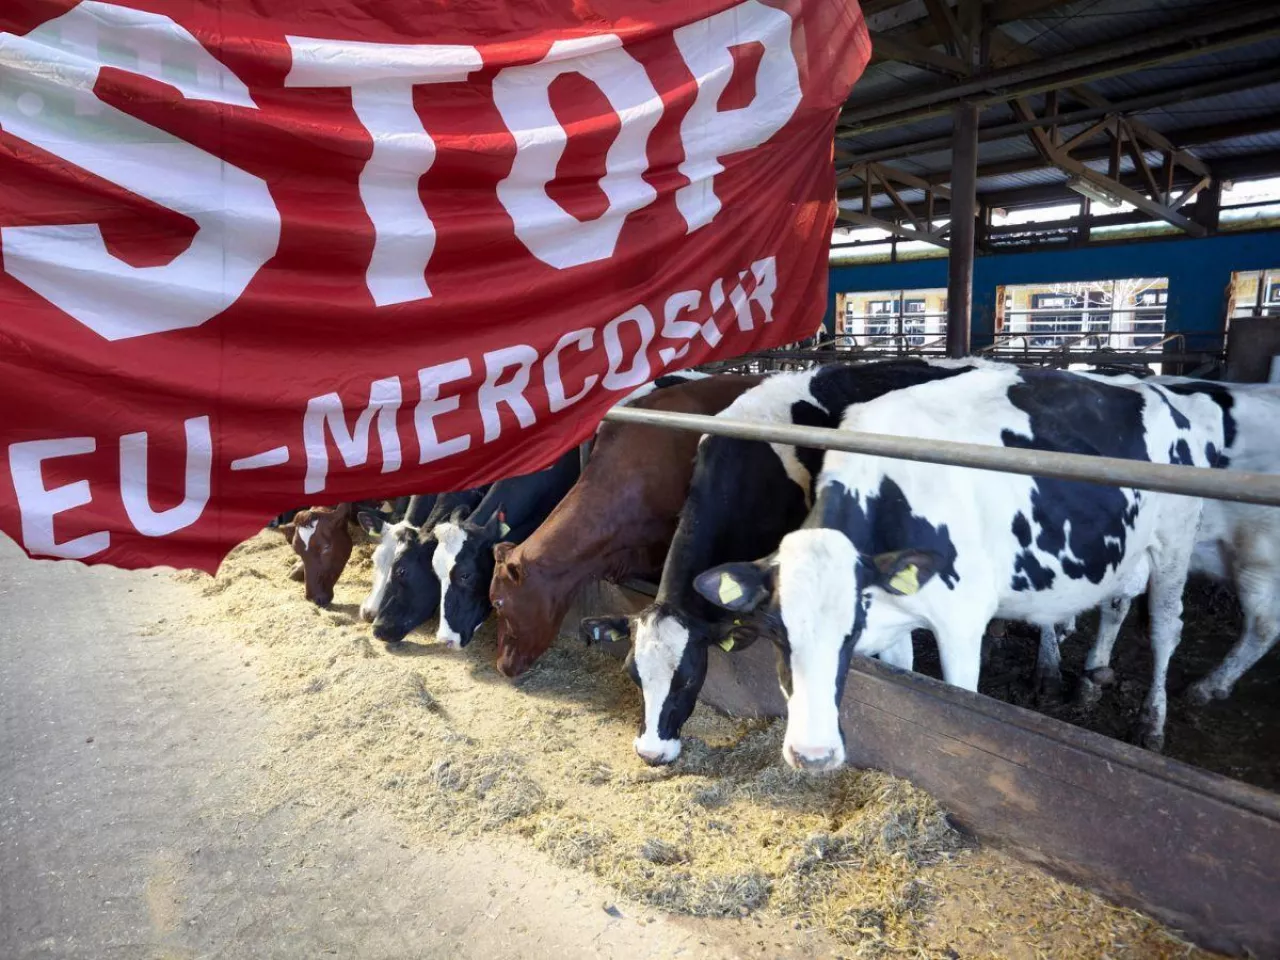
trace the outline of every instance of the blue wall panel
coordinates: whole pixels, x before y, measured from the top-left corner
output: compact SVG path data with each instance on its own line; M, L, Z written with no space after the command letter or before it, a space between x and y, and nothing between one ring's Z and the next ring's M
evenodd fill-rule
M1232 272L1280 268L1280 230L1224 234L1202 239L1149 240L1058 250L980 256L975 259L972 336L974 348L989 344L993 333L997 287L1009 284L1056 283L1143 277L1169 277L1166 330L1203 336L1188 338L1188 349L1216 348L1223 329L1229 284ZM831 267L826 326L833 333L835 293L947 287L947 259L936 259Z

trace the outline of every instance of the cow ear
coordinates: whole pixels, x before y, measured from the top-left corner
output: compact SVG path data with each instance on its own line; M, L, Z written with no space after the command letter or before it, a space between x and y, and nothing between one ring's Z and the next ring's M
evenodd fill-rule
M280 532L287 542L292 542L296 529L296 524L290 521L289 523L280 525L276 529Z
M732 624L717 637L711 637L710 642L718 646L727 653L737 653L751 646L758 637L757 631L743 626L741 620L735 618Z
M940 558L934 552L909 549L880 554L873 557L872 561L877 571L877 584L889 593L900 596L914 595L935 573Z
M452 511L448 522L459 524L465 520L468 514L468 512L465 507L459 506Z
M513 583L518 586L522 579L522 571L520 563L509 560L516 545L507 541L496 543L493 549L496 566L503 570Z
M510 528L505 520L505 512L500 504L498 509L493 512L483 528L488 537L495 539L506 536L510 532Z
M630 620L626 617L598 617L596 618L585 618L580 622L579 631L580 638L588 645L594 642L621 642L630 640Z
M387 520L383 515L367 510L363 510L358 513L357 518L360 525L365 532L371 536L377 536L381 534Z
M746 562L721 565L706 571L695 578L693 587L704 598L715 605L733 612L745 612L753 610L766 600L773 591L772 565L758 562Z

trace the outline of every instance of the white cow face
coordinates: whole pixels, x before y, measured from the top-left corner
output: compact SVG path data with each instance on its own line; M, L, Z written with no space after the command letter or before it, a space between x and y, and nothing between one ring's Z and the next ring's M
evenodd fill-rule
M386 590L398 543L405 539L399 534L410 529L408 522L388 523L381 515L368 511L361 511L357 516L362 527L369 536L378 538L378 544L372 556L373 570L371 590L359 609L361 618L370 624L374 621Z
M789 707L783 754L785 761L795 769L815 772L836 769L845 762L845 747L839 720L839 708L850 659L867 622L867 615L877 591L903 596L916 592L934 573L935 556L925 551L905 550L868 557L860 556L844 532L826 528L810 528L793 532L783 539L775 555L752 563L733 563L714 568L696 577L695 588L706 600L737 613L767 607L781 625L772 633L779 648L779 682Z

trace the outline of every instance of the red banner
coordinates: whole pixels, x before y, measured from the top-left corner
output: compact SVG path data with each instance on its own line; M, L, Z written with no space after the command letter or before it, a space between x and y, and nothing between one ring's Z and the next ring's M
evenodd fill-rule
M300 505L459 488L537 469L586 437L617 398L666 371L812 336L825 313L827 257L834 206L831 142L835 115L870 54L865 24L853 0L551 0L547 2L402 3L397 0L5 0L0 11L0 528L34 554L133 567L166 564L207 569L277 512Z

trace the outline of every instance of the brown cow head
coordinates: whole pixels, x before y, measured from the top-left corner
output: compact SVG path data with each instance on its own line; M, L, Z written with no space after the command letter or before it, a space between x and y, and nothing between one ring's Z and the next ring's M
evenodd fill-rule
M348 561L353 545L348 522L351 517L351 504L342 504L336 507L316 507L299 512L291 522L278 528L301 559L306 598L322 607L328 607L332 601L335 585Z
M513 678L525 672L552 644L567 609L555 609L561 591L539 589L537 569L526 567L518 547L509 541L494 545L495 568L490 585L490 600L497 620L498 634L498 653L497 668L503 675Z

